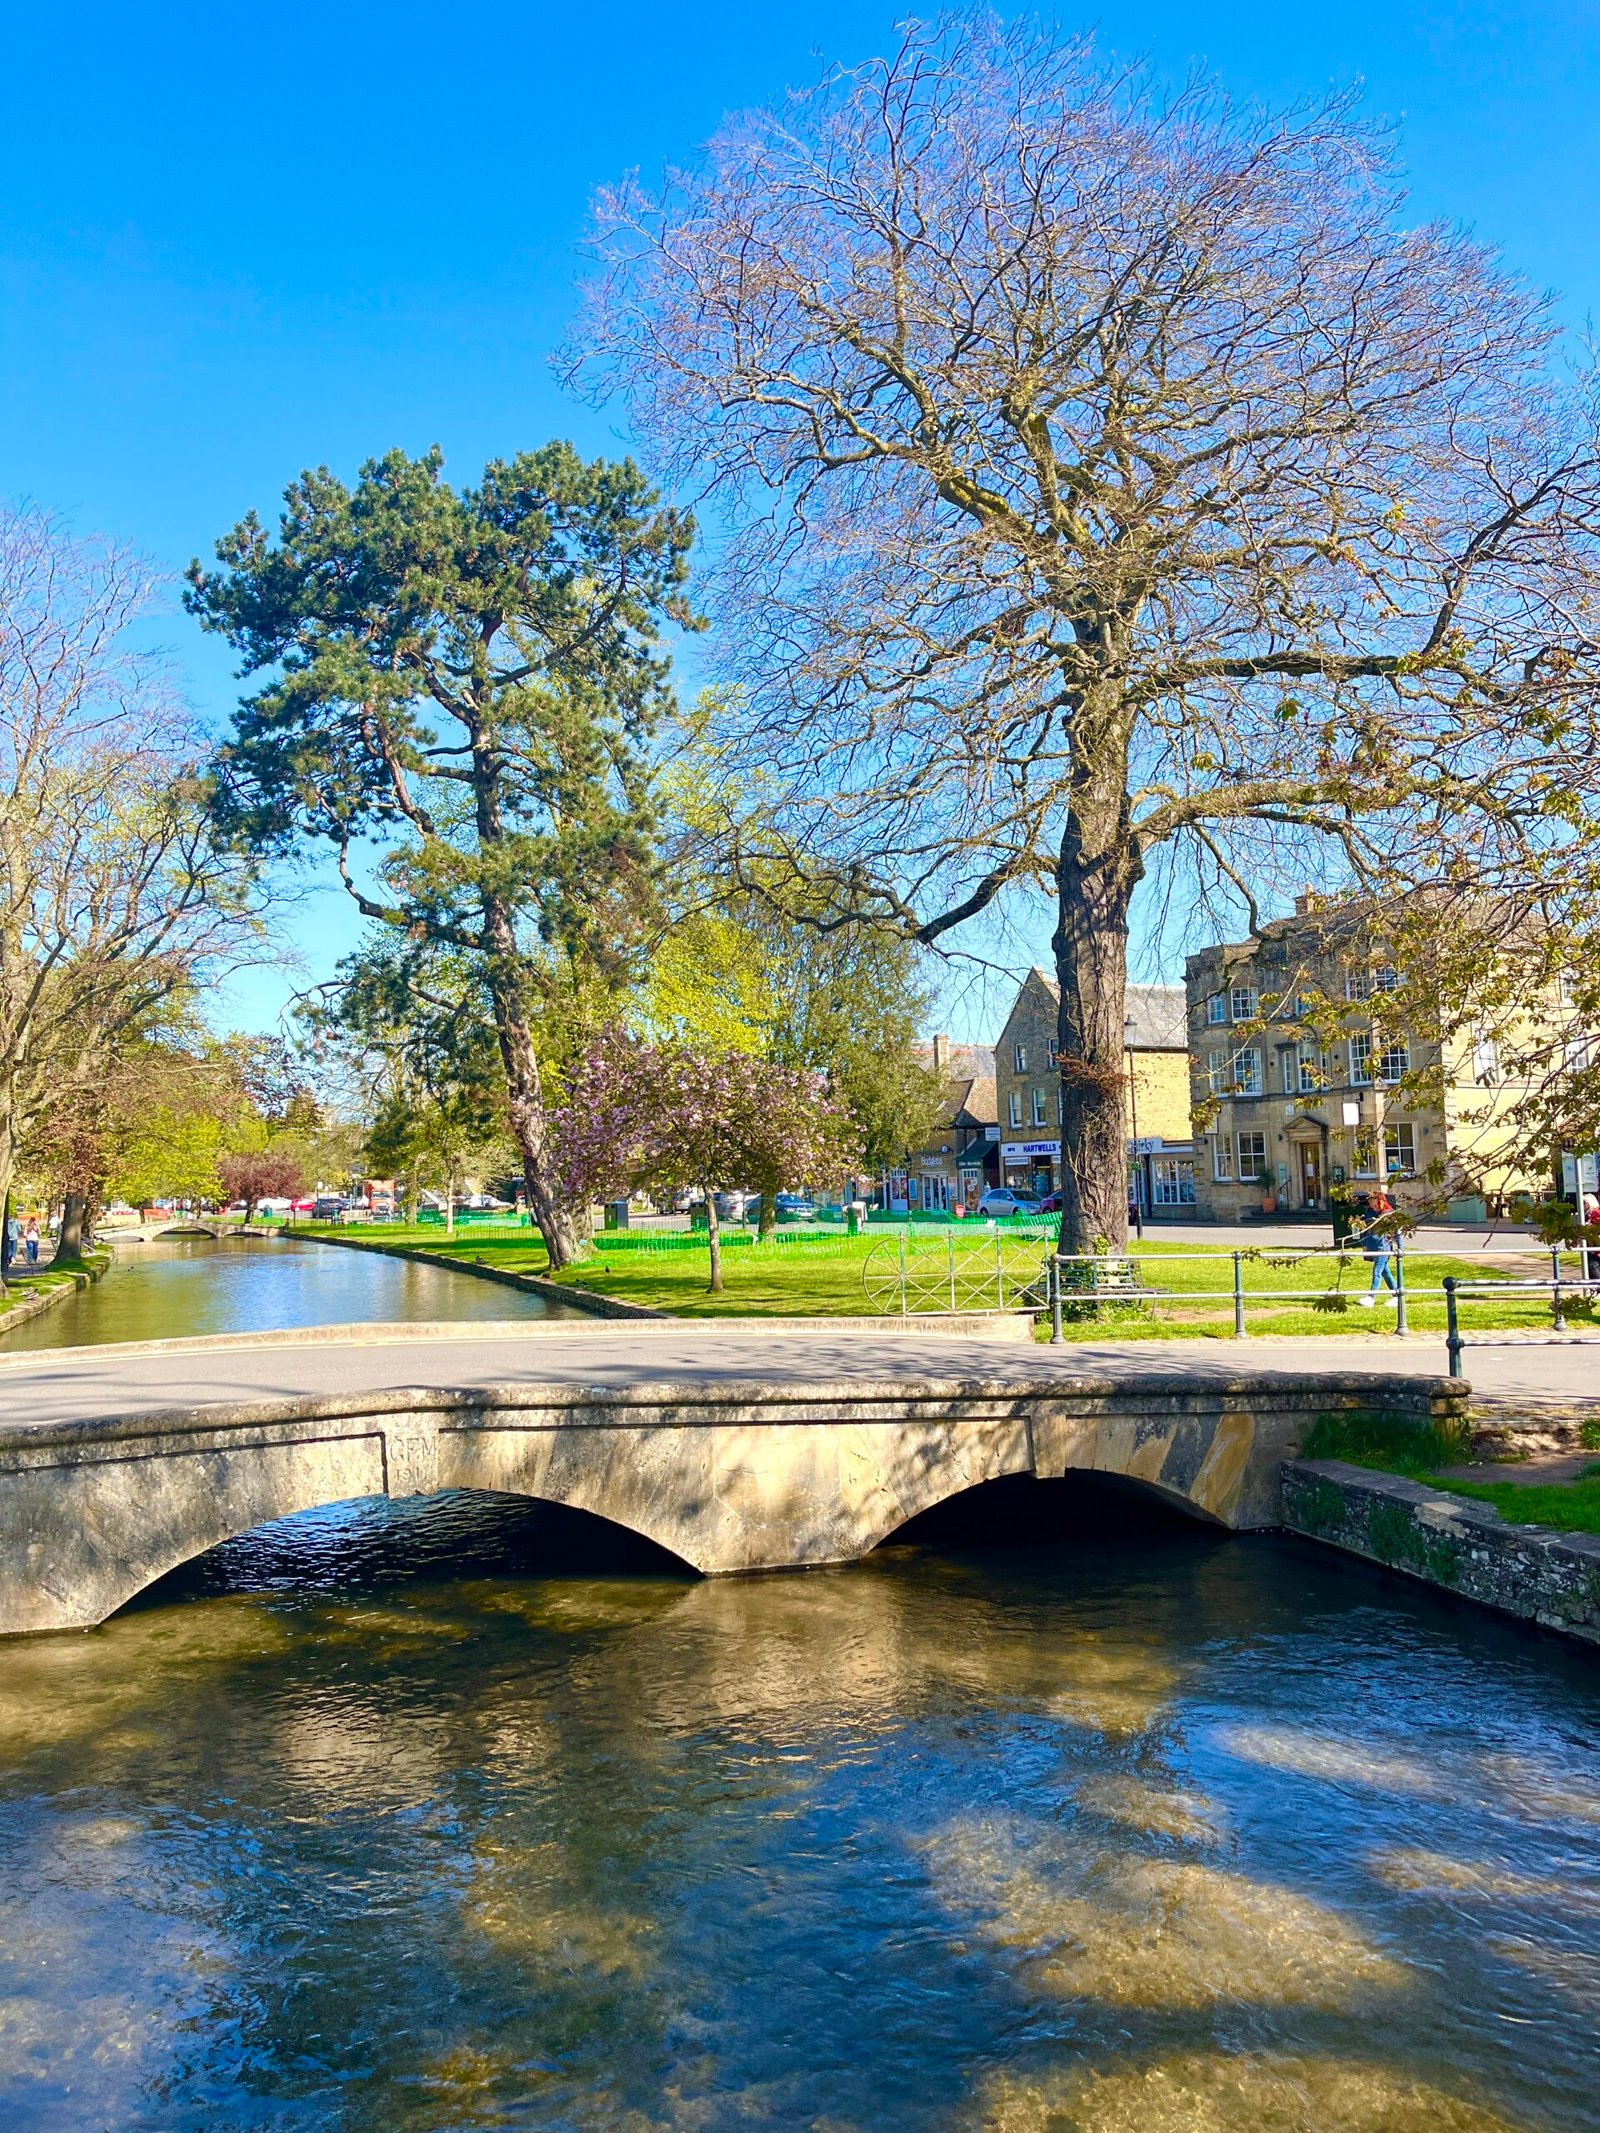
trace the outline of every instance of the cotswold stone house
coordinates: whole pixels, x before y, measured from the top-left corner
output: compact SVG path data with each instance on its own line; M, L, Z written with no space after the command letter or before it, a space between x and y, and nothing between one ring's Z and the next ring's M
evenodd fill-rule
M1127 993L1128 1125L1131 1179L1149 1212L1176 1214L1190 1211L1194 1194L1189 1077L1183 989L1175 986L1129 986ZM1002 1182L1014 1189L1046 1194L1060 1184L1060 1086L1057 1065L1058 986L1044 971L1036 967L1024 979L994 1052Z
M1215 946L1187 959L1186 982L1191 1084L1195 1114L1197 1207L1202 1219L1234 1220L1267 1212L1326 1214L1332 1197L1382 1181L1401 1203L1444 1202L1453 1219L1481 1219L1487 1200L1466 1188L1470 1177L1493 1207L1517 1191L1546 1191L1549 1181L1520 1160L1510 1113L1521 1088L1504 1080L1492 1046L1442 1042L1438 1024L1402 1028L1386 1005L1401 979L1374 941L1370 909L1335 902L1314 911L1302 897L1292 917L1270 923L1251 941Z
M945 1104L938 1126L923 1147L911 1154L904 1169L891 1171L884 1182L886 1203L891 1209L915 1212L947 1212L958 1205L972 1209L989 1186L998 1182L998 1135L993 1052L989 1047L953 1044L947 1035L939 1035L917 1049L920 1059L943 1075Z

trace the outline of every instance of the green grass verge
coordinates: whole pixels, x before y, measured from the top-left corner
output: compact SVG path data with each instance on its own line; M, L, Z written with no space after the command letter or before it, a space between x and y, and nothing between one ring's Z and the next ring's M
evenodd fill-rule
M90 1250L76 1266L46 1267L33 1274L19 1274L14 1267L7 1275L6 1294L0 1298L0 1333L5 1332L8 1321L23 1302L64 1289L80 1288L86 1279L98 1278L110 1263L110 1252Z
M1509 1522L1535 1525L1565 1531L1600 1534L1600 1464L1595 1464L1567 1484L1468 1483L1452 1478L1439 1484L1448 1491L1489 1502Z
M1302 1459L1334 1459L1423 1481L1447 1492L1487 1502L1511 1523L1531 1524L1562 1531L1600 1533L1600 1462L1588 1466L1572 1482L1525 1486L1508 1482L1469 1482L1441 1476L1438 1470L1466 1458L1470 1447L1470 1426L1466 1423L1440 1425L1405 1416L1379 1412L1357 1411L1320 1417L1301 1448Z

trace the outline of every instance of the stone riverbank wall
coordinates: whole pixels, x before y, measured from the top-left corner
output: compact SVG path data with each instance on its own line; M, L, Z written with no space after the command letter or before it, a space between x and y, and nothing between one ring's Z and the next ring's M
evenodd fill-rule
M1438 1487L1338 1461L1292 1462L1283 1471L1283 1523L1290 1530L1494 1608L1600 1646L1600 1537L1511 1523L1490 1504L1450 1494Z

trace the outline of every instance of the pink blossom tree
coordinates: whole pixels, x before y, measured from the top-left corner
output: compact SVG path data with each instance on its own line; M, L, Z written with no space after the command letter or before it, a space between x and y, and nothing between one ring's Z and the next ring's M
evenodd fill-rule
M683 1045L652 1046L620 1030L611 1030L591 1046L554 1121L560 1163L575 1204L615 1195L635 1184L703 1190L707 1208L711 1292L723 1289L716 1192L734 1184L757 1187L763 1195L763 1230L771 1228L775 1194L786 1181L797 1183L843 1173L860 1161L856 1126L846 1107L829 1093L823 1076L737 1053L711 1054Z

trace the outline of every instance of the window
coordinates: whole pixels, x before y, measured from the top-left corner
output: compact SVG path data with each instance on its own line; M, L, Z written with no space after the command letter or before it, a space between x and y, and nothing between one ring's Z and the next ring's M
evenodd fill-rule
M1058 1041L1052 1037L1048 1042L1046 1048L1046 1065L1049 1070L1054 1071L1060 1067L1061 1050Z
M1368 1084L1371 1080L1371 1061L1372 1039L1370 1033L1356 1033L1349 1038L1350 1081L1354 1084Z
M1192 1205L1195 1200L1193 1165L1188 1159L1157 1156L1151 1160L1152 1184L1152 1204L1156 1206Z
M1409 1071L1409 1047L1406 1041L1400 1040L1386 1045L1382 1053L1380 1065L1380 1081L1391 1084L1399 1081Z
M1027 1072L1027 1060L1026 1049L1023 1043L1017 1042L1013 1046L1014 1071L1019 1074Z
M1065 1121L1065 1105L1064 1090L1058 1082L1056 1093L1057 1125L1064 1127Z
M1232 1177L1232 1144L1229 1137L1218 1133L1213 1142L1213 1174L1217 1181L1230 1181Z
M1241 1132L1237 1137L1238 1163L1238 1175L1241 1182L1260 1181L1266 1177L1266 1152L1264 1132Z
M1485 1087L1496 1084L1500 1078L1500 1064L1497 1041L1491 1036L1485 1034L1477 1037L1473 1046L1472 1065L1473 1079L1478 1086Z
M1310 1093L1322 1089L1326 1081L1325 1056L1314 1046L1301 1042L1294 1057L1297 1076L1297 1088L1299 1093Z
M1414 1128L1408 1123L1387 1126L1384 1130L1384 1166L1386 1175L1413 1174L1415 1169Z
M1352 970L1346 972L1345 983L1345 998L1353 1002L1365 1002L1370 996L1372 988L1370 974L1364 970Z
M1354 1152L1354 1174L1358 1177L1373 1177L1377 1176L1376 1143L1375 1135L1370 1131L1357 1133Z
M1297 1054L1295 1048L1285 1048L1281 1055L1284 1094L1294 1094L1298 1087Z
M1236 1094L1260 1096L1262 1092L1262 1053L1258 1047L1244 1047L1233 1055L1233 1082Z
M1253 1019L1257 1011L1258 996L1255 986L1246 983L1233 985L1229 995L1231 1017L1235 1022Z
M1020 1129L1023 1124L1021 1092L1011 1091L1008 1098L1008 1118L1010 1127Z
M1381 965L1372 972L1372 990L1381 993L1391 993L1399 989L1400 981L1400 973L1393 965Z
M1047 1124L1047 1097L1044 1088L1036 1087L1032 1091L1032 1123L1036 1126L1043 1126Z
M1208 1055L1207 1083L1211 1093L1220 1093L1227 1087L1229 1054L1219 1049L1212 1049Z
M1208 1024L1215 1025L1224 1024L1227 1019L1227 1001L1225 995L1219 992L1209 996L1206 1002L1206 1019Z

